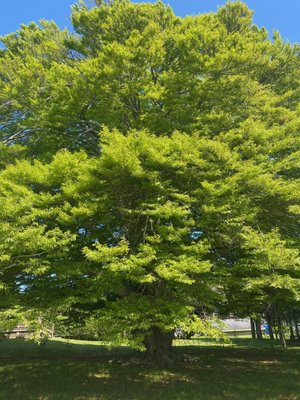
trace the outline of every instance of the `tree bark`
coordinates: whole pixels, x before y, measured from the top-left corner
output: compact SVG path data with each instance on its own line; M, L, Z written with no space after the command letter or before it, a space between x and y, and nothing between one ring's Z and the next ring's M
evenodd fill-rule
M150 334L145 338L144 342L146 349L146 358L150 361L156 362L160 364L169 363L172 358L172 342L174 338L174 332L163 332L160 328L153 326Z
M275 340L273 329L273 324L271 311L269 308L266 312L266 318L268 327L269 335L271 340Z
M281 318L278 311L276 307L274 307L274 309L277 321L278 327L278 329L279 337L283 347L287 347L285 337L284 332L282 328L282 323Z
M290 333L290 340L295 341L296 339L294 333L293 327L293 323L292 320L290 316L288 316L288 322Z
M296 316L294 318L295 326L295 330L297 339L300 340L300 337L298 325L298 320Z
M285 347L287 346L286 343L285 337L282 327L282 323L280 317L279 318L278 323L278 327L279 335L281 342L284 348Z
M273 322L271 317L269 315L267 318L267 322L269 334L271 340L275 340L275 338L273 330Z
M256 334L254 320L251 316L250 320L251 330L252 339L256 339Z
M257 339L263 339L261 327L261 321L259 320L255 320L256 329Z

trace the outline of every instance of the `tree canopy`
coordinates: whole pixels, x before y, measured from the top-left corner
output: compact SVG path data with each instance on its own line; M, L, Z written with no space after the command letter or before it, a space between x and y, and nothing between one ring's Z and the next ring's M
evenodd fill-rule
M42 21L22 26L17 32L1 38L6 48L0 53L0 239L0 301L4 308L15 305L28 310L44 311L88 326L104 339L114 343L126 343L158 355L168 347L176 327L218 335L217 328L203 317L207 314L232 312L238 315L261 316L271 304L277 317L291 311L298 316L300 295L299 219L300 125L299 46L284 42L276 31L272 40L267 32L252 23L252 12L241 1L228 2L216 12L179 18L162 2L137 4L127 0L98 1L91 7L79 1L72 9L73 33L61 30L52 22Z

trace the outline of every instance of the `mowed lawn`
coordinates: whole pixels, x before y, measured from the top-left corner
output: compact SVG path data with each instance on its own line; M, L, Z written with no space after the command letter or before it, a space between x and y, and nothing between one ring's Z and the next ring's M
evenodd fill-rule
M64 341L49 341L42 349L31 343L17 339L0 341L0 399L15 400L97 400L205 400L252 400L300 400L300 347L292 346L284 350L267 340L255 343L251 340L235 339L230 346L218 346L214 343L205 341L177 342L174 350L178 355L185 354L185 360L163 368L143 363L141 357L124 348L107 351L96 342ZM191 343L195 346L185 346ZM184 346L179 346L181 342Z

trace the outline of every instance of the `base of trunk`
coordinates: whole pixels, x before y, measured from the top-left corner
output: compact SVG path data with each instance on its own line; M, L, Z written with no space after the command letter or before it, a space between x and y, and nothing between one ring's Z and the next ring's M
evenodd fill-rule
M146 349L146 360L152 362L162 364L168 364L172 362L172 342L174 338L174 332L165 332L161 330L161 329L157 327L153 327L150 334L145 338L144 342Z

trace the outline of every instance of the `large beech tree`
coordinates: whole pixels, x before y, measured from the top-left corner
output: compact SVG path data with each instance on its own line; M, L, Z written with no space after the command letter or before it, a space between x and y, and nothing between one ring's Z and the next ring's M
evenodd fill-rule
M136 4L126 0L116 0L111 2L99 1L91 8L81 3L73 7L72 17L75 33L63 32L53 23L31 24L2 39L6 47L0 57L0 135L2 142L0 149L0 265L1 301L4 305L15 304L29 310L56 312L67 319L77 319L107 340L146 349L152 357L169 351L175 327L181 326L186 330L218 334L201 316L201 310L231 310L242 315L257 313L271 302L279 314L291 307L298 311L300 294L299 235L299 168L300 162L299 47L283 42L277 32L271 41L266 31L253 25L251 12L242 2L229 2L216 13L180 18L161 2Z

